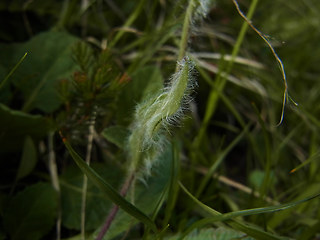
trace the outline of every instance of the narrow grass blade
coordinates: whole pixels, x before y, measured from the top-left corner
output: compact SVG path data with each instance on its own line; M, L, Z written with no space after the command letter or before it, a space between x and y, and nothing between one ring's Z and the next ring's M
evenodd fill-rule
M27 54L26 52L19 61L12 69L2 82L0 84L0 90L2 89L8 80L15 71L23 61L27 55Z
M262 196L266 195L268 191L268 188L270 184L271 168L273 163L272 160L271 154L273 150L271 146L271 138L264 121L263 120L259 111L255 103L253 101L252 105L255 112L258 118L258 121L262 129L263 136L265 148L265 158L263 159L262 166L264 166L265 177L259 191L261 195Z
M320 155L320 151L316 153L311 156L301 164L296 167L289 172L292 173L293 173L300 169L306 165L311 163L312 161L317 160L319 159Z
M255 214L259 214L273 212L287 209L298 205L316 198L320 196L320 193L310 197L301 200L275 206L264 207L260 208L256 208L244 210L222 214L215 210L202 203L197 199L180 183L180 186L189 197L208 213L214 217L205 218L196 222L189 227L184 234L184 236L196 228L200 228L208 224L216 222L226 221L236 217L253 215ZM281 239L280 237L272 235L271 234L258 229L254 229L256 231L260 231L255 233L246 231L246 229L242 230L236 225L232 222L230 222L230 225L237 229L245 232L249 235L256 238L261 239ZM242 224L239 222L234 222L237 224ZM257 233L260 235L259 237L255 234ZM253 229L248 229L251 231ZM241 226L244 227L245 225Z
M180 168L180 166L181 165L177 165L177 161L180 159L176 159L178 154L178 149L176 141L174 141L172 145L172 162L170 167L171 171L171 176L164 190L159 198L156 206L153 212L151 220L152 218L153 222L156 218L159 212L165 201L166 201L166 207L164 221L162 221L166 224L162 224L162 230L155 236L157 237L161 239L163 239L161 237L169 227L168 220L165 220L170 218L172 211L175 205L177 196L179 191L178 179L176 178L179 176L179 172L177 172ZM149 237L149 228L147 228L142 239L143 240L151 239ZM179 168L178 169L176 168L179 166ZM167 212L170 211L169 213Z
M317 195L309 197L299 201L290 202L285 204L281 204L276 206L271 206L267 207L257 208L250 209L237 211L224 214L215 217L205 218L197 222L196 225L201 226L211 223L219 221L225 221L236 217L253 215L274 212L284 210L293 207L311 200L320 196L320 194L317 194Z
M230 145L221 153L213 164L208 171L205 177L202 181L197 191L196 196L196 197L200 196L200 195L209 181L215 171L220 165L227 155L238 143L243 137L247 131L249 126L248 124L244 129Z
M145 224L147 226L155 232L157 232L157 228L154 222L147 216L137 208L120 195L114 188L103 179L89 166L85 162L74 150L71 146L69 142L63 137L63 141L71 156L75 162L81 170L88 178L91 181L105 193L109 199L129 214Z
M219 71L216 78L214 88L211 89L210 94L208 98L207 105L203 121L198 134L194 140L193 145L195 149L199 149L206 132L206 130L213 115L217 107L218 101L220 96L219 92L223 92L224 89L227 82L227 78L226 78L232 69L234 61L239 52L241 45L243 41L249 25L247 22L244 22L241 28L236 42L232 51L231 58L227 63L222 62L222 66L219 67ZM254 14L258 1L259 0L253 0L250 5L247 16L247 19L250 20ZM223 59L222 57L222 61L224 61Z
M132 13L125 23L124 23L123 27L114 37L112 41L109 46L109 48L111 48L116 45L116 44L121 38L125 32L123 29L132 25L132 24L137 18L145 5L145 0L141 0L134 11Z
M233 228L239 231L241 231L245 233L250 236L260 240L278 240L282 238L275 236L272 234L265 232L258 228L254 226L249 225L240 221L230 219L232 220L227 220L227 223ZM201 202L196 198L180 183L179 183L184 192L197 204L208 213L213 216L217 217L222 215L223 214L209 207ZM193 224L183 233L179 239L180 240L181 240L190 233L193 229L198 227Z
M168 192L168 197L166 206L165 215L163 223L163 227L167 226L168 224L175 207L179 191L179 187L178 183L180 175L180 158L179 153L180 149L179 148L178 142L176 139L173 143L173 154L171 170L171 175Z

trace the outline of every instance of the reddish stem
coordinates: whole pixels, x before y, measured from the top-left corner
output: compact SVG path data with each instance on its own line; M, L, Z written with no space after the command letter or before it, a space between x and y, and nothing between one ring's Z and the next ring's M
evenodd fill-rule
M114 205L114 206L111 210L111 211L107 217L104 224L101 229L96 239L97 240L102 240L104 236L110 227L110 226L116 215L119 209L119 207L118 205ZM123 185L120 192L120 195L124 197L127 193L129 188L131 185L134 178L134 174L133 173L129 175Z

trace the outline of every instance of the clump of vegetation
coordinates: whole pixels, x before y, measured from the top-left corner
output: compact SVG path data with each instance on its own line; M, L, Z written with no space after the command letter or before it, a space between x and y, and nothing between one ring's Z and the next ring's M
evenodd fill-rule
M319 77L317 41L320 37L318 16L320 3L311 0L299 1L224 1L206 0L72 1L14 1L0 4L2 23L7 22L0 30L0 161L1 165L0 214L0 239L168 239L315 239L320 236L319 203L320 186L319 167Z

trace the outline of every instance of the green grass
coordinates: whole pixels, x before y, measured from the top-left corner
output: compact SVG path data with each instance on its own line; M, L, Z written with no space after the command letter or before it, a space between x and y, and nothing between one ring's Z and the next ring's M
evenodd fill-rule
M320 180L319 173L320 117L319 23L320 2L314 0L288 1L247 0L238 2L215 0L166 0L46 1L34 0L23 4L18 0L0 4L0 126L0 183L0 239L167 239L317 239L320 235Z

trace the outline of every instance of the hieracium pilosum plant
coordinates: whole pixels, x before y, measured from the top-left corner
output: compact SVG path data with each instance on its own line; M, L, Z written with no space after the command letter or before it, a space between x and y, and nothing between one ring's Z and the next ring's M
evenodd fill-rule
M182 60L177 62L177 71L171 77L168 85L161 90L157 95L151 96L138 105L135 112L131 135L129 136L128 143L128 152L130 164L129 172L133 173L142 168L147 175L149 173L152 166L156 161L166 142L166 132L169 128L169 126L176 124L183 117L184 113L188 108L189 102L191 100L190 95L196 84L193 77L194 73L194 62L185 56Z

